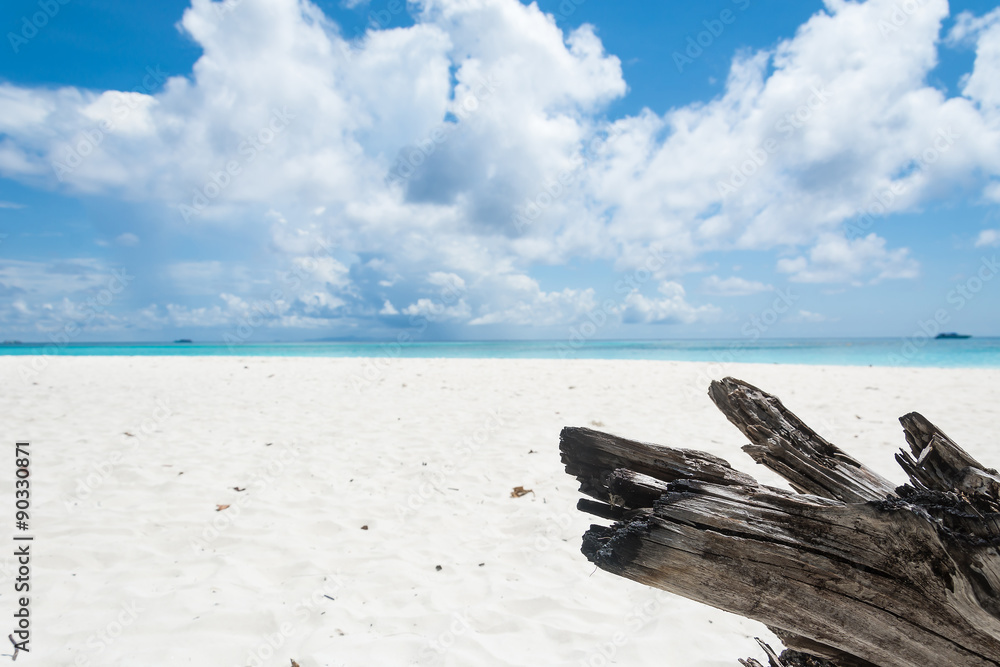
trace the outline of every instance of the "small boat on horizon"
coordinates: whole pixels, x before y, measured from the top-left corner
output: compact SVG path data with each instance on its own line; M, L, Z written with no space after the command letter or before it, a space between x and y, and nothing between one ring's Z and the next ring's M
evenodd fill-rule
M173 342L176 344L188 344L193 343L193 340L184 338L185 339L178 339Z
M960 334L953 332L946 333L940 333L934 338L940 340L946 340L967 339L971 338L971 335Z

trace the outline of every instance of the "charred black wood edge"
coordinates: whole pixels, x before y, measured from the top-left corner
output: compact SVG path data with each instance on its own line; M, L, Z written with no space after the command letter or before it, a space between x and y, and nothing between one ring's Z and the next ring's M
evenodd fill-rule
M618 522L610 527L592 525L584 535L581 551L595 565L606 567L614 571L622 569L632 562L637 555L642 543L641 537L649 533L650 525L648 518L638 518L630 521Z

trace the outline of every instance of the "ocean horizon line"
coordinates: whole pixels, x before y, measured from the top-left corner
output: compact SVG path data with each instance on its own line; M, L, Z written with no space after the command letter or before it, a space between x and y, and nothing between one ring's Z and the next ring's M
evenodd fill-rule
M234 346L275 345L362 344L399 343L398 336L387 338L328 338L297 340L273 340L230 342L222 339L127 340L123 341L103 340L60 342L49 340L33 340L7 339L0 341L0 346L47 346L54 345L62 347L104 345L217 345ZM830 337L820 336L746 337L716 337L712 336L664 338L586 338L587 344L602 343L647 343L749 341L755 342L808 341L883 341L915 338L911 335L862 336L840 336ZM450 339L444 338L410 339L400 344L481 344L556 343L568 341L571 337L555 338L502 338ZM968 335L968 340L1000 340L1000 334L992 335Z
M534 340L385 340L246 342L234 343L180 339L168 342L8 342L0 346L0 356L218 356L241 357L325 357L390 359L399 358L578 359L690 361L694 362L961 368L1000 368L1000 337L972 337L965 339L936 340L925 334L905 337L833 338L770 338L622 339L573 338Z

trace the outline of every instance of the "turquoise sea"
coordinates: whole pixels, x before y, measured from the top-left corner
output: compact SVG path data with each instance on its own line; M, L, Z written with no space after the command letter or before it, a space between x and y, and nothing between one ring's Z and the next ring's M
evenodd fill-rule
M922 337L873 339L703 340L628 341L583 340L565 341L385 342L250 343L231 345L224 343L28 343L0 345L1 355L35 355L40 354L108 356L204 356L349 357L452 358L545 358L671 360L681 361L934 367L1000 368L1000 338L972 338L964 340L932 340Z

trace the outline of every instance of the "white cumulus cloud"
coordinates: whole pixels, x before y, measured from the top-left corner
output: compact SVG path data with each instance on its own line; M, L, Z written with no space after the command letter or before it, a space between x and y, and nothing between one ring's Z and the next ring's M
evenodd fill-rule
M862 283L916 277L919 265L908 249L866 230L861 238L845 239L842 226L879 203L886 213L910 211L956 190L1000 202L1000 14L961 15L949 36L940 33L949 8L946 0L925 0L900 18L898 0L830 1L792 35L768 49L738 53L719 97L670 109L650 109L608 122L609 105L628 91L619 58L607 52L592 25L564 32L550 15L515 0L423 0L415 5L413 26L373 30L354 41L308 0L245 0L221 13L211 0L193 0L179 26L203 51L189 75L166 78L154 93L0 85L0 175L73 193L99 193L147 203L159 212L143 223L238 229L270 245L301 278L285 286L270 275L237 275L233 267L213 274L210 249L193 265L171 269L175 284L193 294L239 293L242 298L264 299L279 285L288 323L422 316L458 324L552 324L576 321L599 299L593 287L539 287L532 269L580 258L631 268L657 243L671 256L658 296L628 294L622 321L691 323L715 316L713 305L692 306L677 280L701 267L704 254L735 249L782 254L776 271L798 282ZM927 83L945 43L969 45L977 56L955 97ZM710 294L739 296L771 289L768 283L710 276L703 287ZM234 311L174 304L174 319L213 321ZM445 304L440 294L442 275L461 280L460 296ZM166 305L150 309L148 321L170 316ZM118 241L151 238L138 229Z
M720 310L713 305L693 306L686 301L686 292L681 284L670 281L663 281L658 287L659 297L647 297L635 289L627 295L619 312L624 322L644 324L689 324L699 321L709 320L719 316Z
M782 259L777 262L777 271L789 274L792 281L809 283L862 282L860 281L876 282L886 279L898 279L915 278L919 272L919 264L910 257L907 249L888 250L884 239L872 234L864 238L849 240L830 234L823 237L811 248L806 256Z

